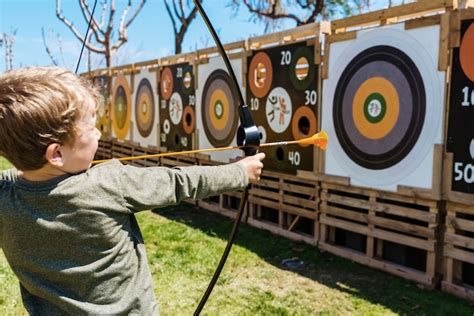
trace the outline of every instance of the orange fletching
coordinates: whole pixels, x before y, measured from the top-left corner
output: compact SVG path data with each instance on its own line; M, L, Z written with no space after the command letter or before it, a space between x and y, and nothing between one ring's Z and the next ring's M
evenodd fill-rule
M304 145L314 145L322 149L322 150L326 150L328 141L328 137L326 132L325 131L321 131L310 137L299 140L299 144L300 143Z

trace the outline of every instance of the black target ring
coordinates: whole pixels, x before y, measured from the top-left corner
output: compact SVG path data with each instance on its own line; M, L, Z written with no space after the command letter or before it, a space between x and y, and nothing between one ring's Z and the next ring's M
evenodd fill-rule
M418 140L424 124L426 111L426 95L422 77L417 67L409 56L395 47L382 45L372 47L361 52L350 61L342 73L335 89L333 107L333 121L336 134L343 150L354 162L365 168L376 170L389 168L403 160L413 148ZM384 139L374 140L362 137L359 133L354 133L355 129L350 126L349 120L355 88L362 84L363 78L380 77L392 82L399 96L402 108L407 110L400 112L399 120L394 128ZM371 152L371 148L377 148L377 143L384 142L386 151L382 152ZM362 150L360 144L362 142L366 143L366 148ZM408 87L407 91L403 91L402 87Z

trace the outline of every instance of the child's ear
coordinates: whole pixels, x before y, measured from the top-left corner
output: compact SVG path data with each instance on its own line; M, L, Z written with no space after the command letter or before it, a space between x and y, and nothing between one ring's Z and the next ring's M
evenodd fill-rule
M56 143L51 143L53 144L48 145L45 155L46 160L51 164L57 167L62 167L64 163L63 158L63 156L61 152L61 145Z

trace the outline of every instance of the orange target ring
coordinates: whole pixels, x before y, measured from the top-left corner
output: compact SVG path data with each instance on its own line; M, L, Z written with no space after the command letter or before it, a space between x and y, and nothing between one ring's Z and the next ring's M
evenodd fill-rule
M474 28L474 24L471 24L468 28L464 34L461 44L460 49L460 63L464 73L470 80L474 82Z
M183 112L182 122L184 131L188 134L192 134L194 132L195 128L195 122L196 122L195 118L195 114L194 109L190 106L186 106Z
M271 87L273 78L273 72L271 60L267 54L263 52L258 52L252 59L250 64L248 77L249 81L250 90L256 97L260 98L265 96L269 91Z
M317 130L317 124L315 115L313 111L307 106L300 106L295 112L293 116L291 125L292 131L293 136L295 140L298 140L315 134ZM300 145L306 147L310 145Z
M167 100L170 98L173 92L173 75L170 68L168 67L167 67L162 71L160 83L161 94L164 99Z

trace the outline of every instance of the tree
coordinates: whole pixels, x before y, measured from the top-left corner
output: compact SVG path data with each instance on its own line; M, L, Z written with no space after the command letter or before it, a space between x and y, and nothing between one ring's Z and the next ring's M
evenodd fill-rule
M166 8L167 12L172 22L175 40L175 53L178 54L182 52L182 45L184 38L184 36L188 29L192 21L195 17L197 12L197 7L194 5L190 5L191 1L189 0L166 0L164 1ZM172 9L169 2L170 1L171 1L172 5ZM185 12L187 9L189 12ZM201 2L203 0L198 0Z
M107 0L101 0L101 9L100 20L94 16L91 20L92 12L86 0L78 0L81 8L82 14L87 24L91 21L90 26L90 31L87 38L78 31L71 21L63 16L61 8L61 0L56 0L56 15L73 33L78 40L91 52L103 55L106 62L106 67L111 67L114 55L120 47L128 41L127 30L138 15L145 4L146 0L141 0L137 6L129 19L126 18L131 9L132 5L132 0L128 0L127 4L121 13L118 28L118 36L115 40L114 31L115 25L114 20L116 12L115 0L111 0L109 6ZM106 22L107 15L108 18Z
M16 29L12 31L10 32L12 33L0 33L0 49L4 44L5 48L5 70L8 71L13 69L13 45L14 43L17 30Z
M297 26L315 22L319 20L318 15L324 20L342 18L354 14L360 14L369 11L375 7L375 3L379 8L381 5L381 1L376 2L369 0L354 0L350 1L342 0L231 0L230 5L236 13L240 9L241 5L245 6L251 14L251 22L262 22L265 26L265 32L273 31L280 27L280 23L285 19L293 20ZM405 0L387 0L389 8L396 2L405 2Z
M230 6L237 12L242 4L251 12L251 16L250 20L254 22L260 21L264 23L265 27L265 32L268 32L278 28L279 24L278 22L284 19L289 19L294 21L297 26L315 22L318 15L322 12L324 5L324 0L243 0L231 0ZM339 0L335 0L343 3L346 1Z

